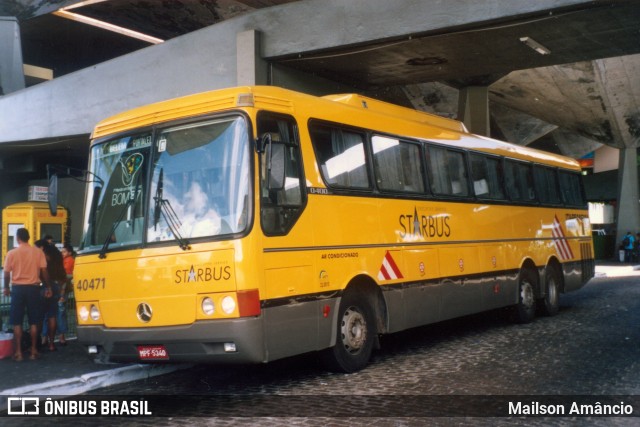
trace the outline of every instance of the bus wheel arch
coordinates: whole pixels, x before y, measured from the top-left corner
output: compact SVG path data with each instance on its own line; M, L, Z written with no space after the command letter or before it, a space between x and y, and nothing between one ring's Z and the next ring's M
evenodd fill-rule
M513 309L514 319L517 323L530 323L535 317L537 305L536 302L540 294L539 289L539 278L535 264L528 258L522 265L519 272L517 280L517 302Z
M379 335L387 331L387 307L381 289L374 279L366 275L358 275L352 279L343 292L357 292L361 295L369 299L369 302L373 308L376 321L376 330Z
M322 356L324 362L331 370L350 373L360 370L367 366L374 348L378 346L378 333L384 324L384 303L379 289L373 280L365 276L358 276L352 280L343 292L337 313L336 336L336 341L333 346L323 351Z
M542 314L548 316L552 316L558 313L559 309L559 295L564 288L563 283L562 267L559 261L555 258L551 258L544 269L544 294L538 301L539 308Z

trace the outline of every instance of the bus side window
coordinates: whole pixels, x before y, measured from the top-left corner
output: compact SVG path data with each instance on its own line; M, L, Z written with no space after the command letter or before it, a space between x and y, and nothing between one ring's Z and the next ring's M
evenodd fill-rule
M583 191L581 183L581 177L579 174L568 172L559 172L559 180L563 201L566 205L574 207L585 207L586 202L583 196Z
M526 163L507 160L505 164L506 169L505 174L507 189L510 199L515 201L532 202L536 201L536 194L534 188L532 168L532 165Z
M378 186L381 190L418 193L424 192L424 181L420 159L420 148L417 144L401 141L397 139L378 135L372 136L372 142L374 166Z
M471 173L475 195L481 198L492 199L504 199L504 192L501 185L502 181L502 172L499 159L478 154L470 154Z
M461 197L465 197L469 195L469 190L467 180L467 176L465 160L463 152L433 146L429 146L427 152L428 161L429 179L432 192L437 195L447 195Z
M310 129L311 137L320 170L325 181L328 186L362 190L371 188L367 170L364 146L364 135L359 133L334 127L316 124L311 124Z
M510 199L516 201L521 199L520 194L519 187L517 184L517 176L515 167L514 163L509 161L505 161L505 179L506 189Z
M561 203L560 196L558 189L558 180L555 170L547 167L536 165L534 168L534 174L536 190L541 203L545 204L556 205Z
M303 189L303 177L297 128L292 118L265 114L261 114L258 119L258 133L260 137L268 133L272 143L277 149L263 151L260 158L260 171L261 217L262 227L266 235L283 235L289 232L299 217L306 199ZM284 168L284 182L276 186L270 185L267 162L271 160L267 156L272 152L284 157L278 160L279 166Z

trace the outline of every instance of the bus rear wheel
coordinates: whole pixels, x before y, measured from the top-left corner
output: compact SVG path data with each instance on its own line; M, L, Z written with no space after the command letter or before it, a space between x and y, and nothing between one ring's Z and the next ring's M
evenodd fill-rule
M349 373L363 369L369 362L374 345L376 333L374 312L367 296L356 292L347 292L342 298L338 315L337 335L336 344L324 352L324 361L331 370Z
M558 313L559 309L559 302L560 284L559 275L557 269L549 265L546 270L545 277L546 290L545 295L539 302L539 306L542 313L547 316L552 316Z
M518 323L529 323L535 318L536 308L535 287L536 279L534 273L527 269L521 269L518 279L518 302L514 308L515 321Z

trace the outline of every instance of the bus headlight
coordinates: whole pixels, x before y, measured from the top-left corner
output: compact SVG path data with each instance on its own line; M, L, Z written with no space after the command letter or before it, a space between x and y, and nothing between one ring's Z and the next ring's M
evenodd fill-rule
M89 311L86 306L85 307L84 305L80 307L78 314L79 316L82 321L87 321L89 317Z
M222 300L221 303L221 307L223 312L228 315L232 314L235 310L236 307L236 303L233 297L229 296L225 296Z
M208 297L205 297L202 301L201 306L203 313L209 316L213 315L215 311L215 305L212 299Z
M90 316L93 321L96 321L100 319L100 312L97 306L93 305L92 304L89 313Z

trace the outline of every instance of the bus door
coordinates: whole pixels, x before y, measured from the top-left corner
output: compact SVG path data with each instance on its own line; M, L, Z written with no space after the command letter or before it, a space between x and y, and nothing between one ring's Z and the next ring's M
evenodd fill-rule
M311 252L293 248L302 246L296 237L304 235L307 240L311 230L294 229L306 202L306 197L303 188L303 178L300 148L295 121L290 117L263 113L258 116L258 134L261 139L260 169L260 218L264 241L265 288L260 297L268 300L267 307L263 312L266 324L266 340L270 359L316 349L317 343L319 303L315 301L305 301L305 294L308 294L314 282ZM312 243L307 241L306 247Z

